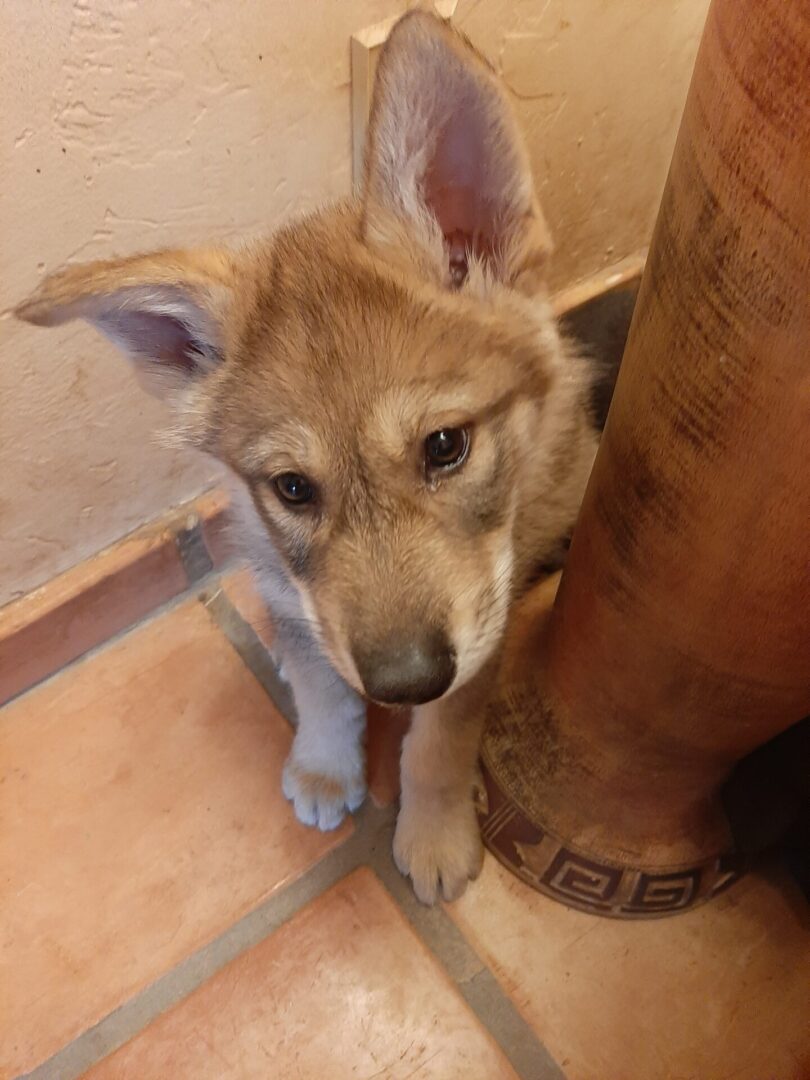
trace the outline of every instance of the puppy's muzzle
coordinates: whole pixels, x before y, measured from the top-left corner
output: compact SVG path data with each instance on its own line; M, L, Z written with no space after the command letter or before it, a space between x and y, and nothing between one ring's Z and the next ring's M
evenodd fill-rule
M353 649L353 658L367 695L376 702L392 705L418 705L440 697L449 689L456 675L455 651L446 635L438 629L427 628L421 631L395 634L369 647Z

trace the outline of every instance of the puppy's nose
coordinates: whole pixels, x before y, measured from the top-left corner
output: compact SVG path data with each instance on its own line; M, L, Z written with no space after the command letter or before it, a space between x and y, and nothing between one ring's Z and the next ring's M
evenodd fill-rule
M353 650L353 656L367 695L377 702L394 705L418 705L439 697L451 686L456 673L455 653L445 634L439 630L431 628L420 632L395 635L368 648Z

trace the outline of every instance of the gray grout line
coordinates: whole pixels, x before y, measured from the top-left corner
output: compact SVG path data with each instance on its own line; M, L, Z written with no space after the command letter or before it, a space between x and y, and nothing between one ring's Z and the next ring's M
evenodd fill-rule
M35 1069L17 1080L75 1080L93 1065L137 1035L159 1016L178 1004L240 954L258 944L307 905L363 863L366 833L363 827L366 812L360 811L356 817L356 831L342 844L328 853L300 878L275 893L209 943L203 946Z
M185 999L234 959L259 943L355 869L366 865L375 872L413 929L454 983L468 1006L498 1044L522 1080L566 1080L563 1073L512 1004L492 974L442 907L429 908L420 904L392 862L391 844L395 815L393 808L378 811L368 804L355 815L355 832L294 882L279 891L89 1029L41 1065L16 1080L77 1080L91 1067L139 1034L152 1022Z
M201 521L197 520L191 525L179 530L175 534L175 541L177 549L191 587L211 573L214 569L214 564L205 542Z
M394 865L391 853L391 837L389 833L386 846L373 852L369 865L374 869L413 928L451 977L469 1007L502 1050L521 1080L565 1080L565 1075L532 1029L519 1013L492 973L442 906L426 907L417 900L408 881L404 879Z
M522 1080L565 1080L563 1072L502 990L494 976L441 906L429 908L417 901L410 885L395 867L391 852L393 825L389 811L385 814L364 813L362 830L368 844L365 863L375 871L413 928L457 985L467 1003L504 1052ZM265 646L221 589L204 602L212 616L282 714L289 719L294 717L295 711L290 691L280 678Z
M521 1080L566 1080L564 1072L504 992L489 968L484 968L477 976L459 988L464 999L483 1025L487 1028L510 1062Z
M256 945L358 866L366 865L375 872L410 925L454 983L470 1009L500 1047L521 1080L565 1080L564 1074L497 982L494 976L441 905L430 909L419 902L394 865L391 850L395 814L393 808L377 811L367 803L355 816L355 830L349 839L325 856L296 881L278 891L210 942L188 957L28 1074L17 1080L75 1080L192 993L237 956ZM214 570L198 524L185 532L178 546L190 580L190 588L165 602L144 618L123 629L73 662L92 656L140 626L150 622L191 598L199 600L284 717L293 722L295 711L291 693L279 676L266 646L228 598L219 583L224 568Z
M290 689L281 677L266 646L232 603L222 588L203 591L201 599L212 618L281 713L291 724L295 723L296 710Z

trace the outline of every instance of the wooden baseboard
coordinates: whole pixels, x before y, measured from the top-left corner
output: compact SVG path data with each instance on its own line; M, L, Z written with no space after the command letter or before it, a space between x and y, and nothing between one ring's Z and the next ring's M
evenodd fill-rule
M222 535L228 496L216 489L150 523L0 610L0 706L148 615L158 607L180 594L226 558Z

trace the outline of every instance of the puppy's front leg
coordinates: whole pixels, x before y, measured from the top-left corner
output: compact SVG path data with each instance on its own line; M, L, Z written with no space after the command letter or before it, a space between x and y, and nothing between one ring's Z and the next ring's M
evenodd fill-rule
M353 812L362 804L366 791L364 749L365 703L340 677L314 648L302 652L300 642L282 653L283 676L291 686L298 716L298 724L292 748L284 768L283 779L284 795L293 803L296 815L302 823L327 830L337 827L343 819L347 810Z
M429 703L415 710L410 730L403 745L401 764L401 805L394 838L394 859L400 871L411 878L416 895L425 904L434 904L440 891L446 900L453 900L462 894L468 881L475 878L481 870L483 850L474 804L473 791L484 712L483 703L493 673L488 669L447 699Z

